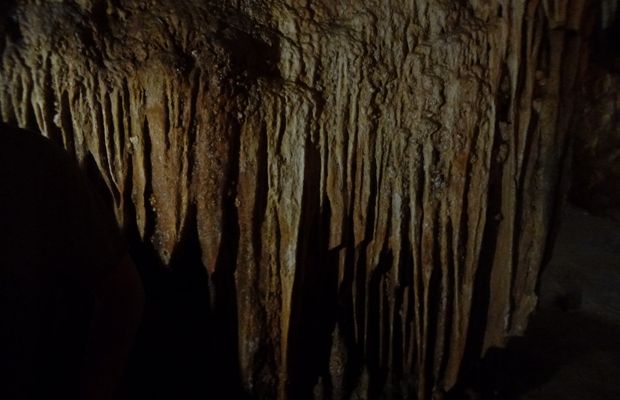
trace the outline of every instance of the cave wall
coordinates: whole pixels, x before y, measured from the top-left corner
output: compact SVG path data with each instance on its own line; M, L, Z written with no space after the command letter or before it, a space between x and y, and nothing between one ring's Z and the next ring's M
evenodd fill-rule
M504 1L303 1L299 0L243 1L25 1L8 2L0 30L0 116L7 122L39 130L85 163L91 159L103 179L120 225L149 251L162 268L184 268L179 252L188 243L195 243L209 282L208 311L221 317L215 341L226 337L243 391L261 398L367 398L415 394L421 399L437 396L455 386L462 364L523 331L536 303L535 287L563 184L562 167L567 161L566 136L576 83L585 60L583 16L591 5L587 0Z
M576 96L577 107L569 129L573 143L572 183L570 197L575 203L599 215L620 216L620 44L618 40L620 33L620 1L605 1L599 11L591 16L592 33L588 40L590 47L588 67L584 71Z
M575 136L574 151L574 160L572 168L573 181L571 189L571 199L577 204L598 215L605 215L620 216L620 73L603 69L589 74L588 79L589 85L583 86L581 104L571 128Z

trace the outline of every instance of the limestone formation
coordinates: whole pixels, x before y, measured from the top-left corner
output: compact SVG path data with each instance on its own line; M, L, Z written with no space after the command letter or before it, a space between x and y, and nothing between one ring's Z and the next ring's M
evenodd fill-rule
M25 0L7 4L0 18L0 112L3 120L42 131L84 163L92 159L105 183L119 223L169 268L183 268L178 253L187 243L199 243L200 261L210 277L210 310L221 319L214 338L233 338L230 353L243 391L260 399L357 399L406 396L437 398L454 386L462 368L492 346L501 346L509 336L522 333L536 304L535 288L561 191L574 89L586 59L584 20L592 5L588 0L351 0L343 1L261 0L200 1L196 0Z

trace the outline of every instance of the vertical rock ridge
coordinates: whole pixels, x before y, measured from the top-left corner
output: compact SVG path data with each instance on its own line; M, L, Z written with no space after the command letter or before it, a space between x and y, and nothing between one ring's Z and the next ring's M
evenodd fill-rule
M583 16L592 9L589 1L352 1L345 4L275 0L268 3L179 1L173 5L163 2L36 2L23 0L4 21L0 67L0 110L3 120L40 131L63 146L83 164L90 156L107 186L120 225L136 235L162 264L181 269L175 259L184 242L199 243L200 261L208 273L216 343L245 392L265 398L374 398L383 395L435 398L455 386L464 362L522 332L536 303L535 287L552 221L552 208L557 202L574 89L583 68ZM20 35L7 35L8 19L17 24Z

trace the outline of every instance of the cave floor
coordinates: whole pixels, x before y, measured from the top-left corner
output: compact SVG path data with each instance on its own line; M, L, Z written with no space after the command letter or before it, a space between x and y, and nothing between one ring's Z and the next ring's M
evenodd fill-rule
M532 316L528 329L524 337L512 340L505 351L487 366L487 371L492 371L491 387L482 398L533 400L585 400L620 399L620 221L607 217L594 216L571 205L565 209L550 263L546 266L541 277L539 310Z

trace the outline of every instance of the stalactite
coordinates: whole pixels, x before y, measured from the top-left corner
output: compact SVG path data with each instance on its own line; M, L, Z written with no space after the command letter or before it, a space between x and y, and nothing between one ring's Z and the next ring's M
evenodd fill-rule
M465 357L478 357L491 346L501 346L510 335L522 333L536 304L535 288L557 199L573 91L583 57L581 14L588 10L588 1L395 1L306 2L275 0L267 2L123 1L50 2L18 1L5 22L0 69L0 109L3 120L39 130L84 162L91 156L109 190L120 226L136 232L163 264L175 266L175 253L181 244L197 239L213 288L211 308L222 307L236 339L241 385L250 394L280 398L375 398L381 393L431 398L454 387Z

